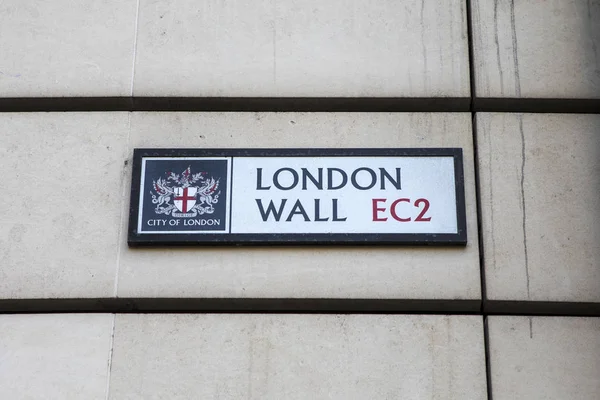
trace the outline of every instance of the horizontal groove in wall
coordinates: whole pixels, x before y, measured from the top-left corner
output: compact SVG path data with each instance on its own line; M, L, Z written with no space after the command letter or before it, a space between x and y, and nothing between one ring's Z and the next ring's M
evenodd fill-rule
M458 314L491 316L495 315L550 316L583 316L600 317L600 303L576 302L510 301L485 301L483 307L481 300L431 300L409 299L337 299L231 298L92 298L88 299L0 299L0 313L222 313L308 313L331 314Z
M473 112L503 112L526 113L588 113L586 114L600 113L600 99L550 99L540 98L473 98Z
M475 314L481 312L481 300L425 300L403 299L314 299L238 298L99 298L95 299L0 299L0 313L57 313L80 312L126 313L316 313L373 313L466 314Z
M0 112L74 112L97 111L133 111L133 99L126 97L60 97L56 98L48 97L42 98L0 98Z
M485 315L528 315L551 316L600 316L600 303L584 302L564 302L542 301L521 301L499 300L486 300L483 305L483 311Z
M327 97L302 98L284 97L275 98L265 97L102 97L62 97L60 98L0 98L0 112L39 112L50 111L54 112L99 111L209 111L236 112L397 112L469 112L470 98L371 98Z
M99 111L189 111L255 112L471 112L513 112L536 113L600 113L600 99L551 99L529 98L474 98L471 105L471 98L341 98L337 97L293 98L278 98L240 97L234 98L202 97L69 97L49 98L0 98L0 112L66 112Z

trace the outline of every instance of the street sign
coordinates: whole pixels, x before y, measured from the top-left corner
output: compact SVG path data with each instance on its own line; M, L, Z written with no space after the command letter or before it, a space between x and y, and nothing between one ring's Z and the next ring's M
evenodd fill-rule
M198 244L203 245L228 244L457 244L466 244L466 232L462 148L429 148L423 149L134 149L128 245Z

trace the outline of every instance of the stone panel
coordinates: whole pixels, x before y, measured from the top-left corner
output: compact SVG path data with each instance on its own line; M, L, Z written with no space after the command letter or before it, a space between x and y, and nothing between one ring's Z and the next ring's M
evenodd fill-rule
M140 4L134 90L135 96L174 96L259 97L263 96L404 97L463 97L469 95L469 71L465 5L463 1L364 1L274 0L230 3L192 0L178 0L176 8L173 1L142 0Z
M126 248L123 236L117 296L124 297L310 298L398 298L421 299L480 299L480 278L475 199L471 126L469 114L331 113L133 113L130 147L196 147L201 148L244 147L460 147L464 149L468 242L467 247L383 247L379 246L345 247L268 247ZM125 203L123 215L127 215L129 205ZM128 228L124 217L123 229Z
M0 113L0 168L5 196L0 214L0 298L60 298L109 297L114 295L123 195L123 165L127 155L128 113Z
M0 97L130 96L132 87L136 4L136 0L97 0L90 2L67 0L55 0L51 2L42 0L4 0L0 6L0 46L2 53L0 60Z
M597 398L600 389L600 318L534 317L506 316L488 316L492 396L494 400L528 400L533 399L556 400L585 400Z
M487 291L488 298L498 300L580 301L587 302L600 301L600 200L600 115L530 114L479 114L477 118L481 204Z
M76 399L105 400L106 396L113 318L112 314L23 314L21 315L0 315L0 398L13 400L28 399Z
M482 318L477 316L363 315L308 315L212 314L145 315L126 314L117 316L115 331L109 398L178 399L198 398L207 399L322 399L326 398L349 399L482 399L486 397L486 386Z
M476 78L476 93L478 97L541 98L600 98L600 22L600 0L562 0L558 1L498 0L471 0L472 8L474 59L474 66Z

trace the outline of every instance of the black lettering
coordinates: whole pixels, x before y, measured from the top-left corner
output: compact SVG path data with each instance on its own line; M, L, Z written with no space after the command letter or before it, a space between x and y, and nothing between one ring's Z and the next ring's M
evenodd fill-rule
M342 188L346 185L348 179L346 174L343 170L336 168L329 168L327 169L328 175L328 185L327 189L330 190L336 190ZM334 171L339 172L341 175L342 179L341 183L337 186L334 187L333 182L333 173Z
M332 199L333 218L332 220L335 221L342 221L342 222L347 220L347 217L339 218L338 217L338 199Z
M310 222L310 220L301 203L300 200L297 200L293 207L291 212L286 220L287 222L291 222L293 216L298 215L302 215L304 218L305 222Z
M351 178L352 185L357 189L362 190L368 190L374 187L376 183L377 179L376 173L371 169L366 167L362 167L357 169L352 173ZM359 185L356 178L357 174L361 171L365 171L368 172L371 176L371 183L367 186L364 187Z
M392 178L390 174L383 168L380 168L380 176L381 184L380 186L381 190L385 190L385 179L387 179L396 189L401 190L401 170L400 168L396 168L396 179Z
M263 187L262 184L262 168L257 168L257 190L268 190L272 187L271 186Z
M266 212L265 211L261 199L256 199L256 200L262 219L266 222L271 213L277 223L281 218L284 207L288 199L284 199L283 198L278 210L276 210L273 201L270 201L268 206Z
M314 221L317 222L329 221L329 217L324 218L320 218L320 199L314 199L315 207L315 217Z
M278 170L274 173L273 180L273 185L280 190L290 190L292 189L298 184L299 178L298 174L294 169L290 168L282 168ZM284 187L280 184L279 179L279 175L284 171L289 171L292 175L293 179L293 183L289 186L288 187Z
M323 188L323 168L318 168L318 179L315 179L313 175L305 168L302 168L302 190L307 190L307 178L315 185L317 189L322 190Z

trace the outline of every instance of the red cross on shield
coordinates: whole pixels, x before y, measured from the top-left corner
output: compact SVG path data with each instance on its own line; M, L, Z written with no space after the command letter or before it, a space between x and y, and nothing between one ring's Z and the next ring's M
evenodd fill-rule
M174 200L174 204L180 212L187 213L196 203L197 187L187 187L183 188L181 187L177 187L173 189L175 194Z

